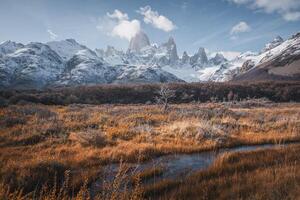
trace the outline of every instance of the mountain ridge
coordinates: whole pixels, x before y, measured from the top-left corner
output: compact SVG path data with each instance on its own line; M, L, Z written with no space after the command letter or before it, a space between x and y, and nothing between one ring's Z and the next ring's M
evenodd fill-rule
M80 44L73 39L43 43L32 42L26 45L10 41L0 43L0 87L25 88L39 88L55 86L59 86L125 83L179 82L228 81L254 80L260 76L259 80L273 76L272 81L277 78L297 80L299 72L300 46L300 33L294 35L289 39L285 41L279 36L269 43L258 53L247 52L243 53L231 60L227 60L222 53L217 53L213 56L209 55L203 47L200 47L194 55L189 56L185 50L180 58L178 55L176 42L173 37L169 37L168 41L159 45L151 44L149 39L146 33L142 32L133 37L126 52L118 50L109 45L106 50L100 49L92 50L85 46ZM285 69L289 70L288 74Z

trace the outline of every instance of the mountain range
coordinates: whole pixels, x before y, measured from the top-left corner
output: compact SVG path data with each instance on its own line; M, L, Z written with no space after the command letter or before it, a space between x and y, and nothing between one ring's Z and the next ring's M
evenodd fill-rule
M216 81L234 81L277 80L300 80L300 33L294 35L285 41L279 36L269 43L258 53L250 52L242 53L233 59L226 59L222 53L208 54L204 48L200 47L196 53L191 55L184 51L182 56L178 56L177 47L174 38L170 37L167 42L159 45L151 43L147 35L143 32L139 32L131 40L128 48L126 52L118 50L109 45L106 50L100 49L92 50L85 46L80 44L73 39L68 39L61 41L55 41L44 43L32 42L26 45L11 41L7 41L0 44L0 88L38 88L64 86L104 84L125 83L145 83L168 82L193 82Z

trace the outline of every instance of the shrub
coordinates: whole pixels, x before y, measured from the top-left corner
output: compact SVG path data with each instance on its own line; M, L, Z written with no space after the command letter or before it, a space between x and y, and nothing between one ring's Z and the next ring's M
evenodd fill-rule
M7 107L8 105L8 100L4 99L6 98L0 97L0 108Z
M5 127L12 127L19 124L25 124L26 122L26 120L24 118L15 116L16 117L12 116L5 116L1 118L0 121L0 125L1 125Z
M80 143L83 146L87 146L102 147L106 145L107 143L107 141L104 135L98 130L97 130L90 129L85 131L79 132L74 132L69 135L69 140Z
M135 85L132 84L128 85L109 85L83 86L60 88L55 88L44 90L4 91L0 91L0 98L9 99L9 103L16 104L21 101L51 105L55 104L62 105L66 105L75 103L90 104L104 104L108 103L113 104L119 103L124 104L131 104L155 102L160 86L159 84L145 84ZM208 102L212 100L223 99L227 99L234 100L250 98L259 98L266 97L272 101L279 102L300 101L300 81L278 81L276 82L247 82L235 83L231 82L221 83L173 83L165 85L171 91L176 91L172 99L172 103L204 102Z

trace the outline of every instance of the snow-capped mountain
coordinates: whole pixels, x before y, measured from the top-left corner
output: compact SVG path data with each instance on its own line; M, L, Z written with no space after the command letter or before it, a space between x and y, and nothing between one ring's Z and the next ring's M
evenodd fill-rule
M63 71L64 69L63 61L61 57L47 45L40 43L31 43L27 45L17 45L14 52L6 54L0 59L0 85L6 87L36 87L45 86L57 80L57 79ZM2 44L0 48L3 48Z
M150 42L148 36L143 32L141 31L137 33L131 40L129 44L129 46L128 51L137 52L138 52L145 47L150 46Z
M220 53L218 53L215 55L216 56L212 58L211 61L214 65L219 65L227 61L224 56Z
M290 39L284 41L279 35L269 43L258 53L247 51L249 52L242 53L238 56L232 60L223 62L217 68L216 66L216 71L212 72L208 79L212 81L227 81L231 80L235 81L248 80L299 80L300 76L300 33L293 35Z
M233 59L226 59L222 53L209 53L201 46L195 54L190 55L185 51L181 57L178 56L176 43L174 38L170 37L167 42L160 44L162 45L151 44L149 38L144 32L141 32L131 39L129 46L126 52L117 49L109 45L106 50L100 49L92 50L85 46L78 43L73 39L49 42L45 44L41 43L30 43L26 45L10 41L5 42L0 44L0 87L29 88L37 88L67 85L81 85L119 83L127 83L180 82L218 81L263 79L299 79L300 69L300 32L284 42L281 37L277 37L265 46L260 53L246 52L241 54Z
M182 57L181 56L181 60L180 64L182 65L186 65L190 63L190 56L186 53L188 52L184 51Z
M200 47L197 53L193 55L190 59L190 65L195 68L202 68L207 66L208 62L207 54L206 53L204 48L202 47Z
M144 47L138 52L129 52L125 53L110 46L105 51L100 49L92 50L78 43L71 38L66 40L49 42L45 44L39 43L32 43L25 45L9 41L0 44L0 49L1 53L0 60L0 87L27 88L37 88L67 85L84 85L110 83L126 83L159 82L182 82L179 78L163 70L158 65L150 65L153 57L149 56L149 61L145 56L156 47L150 45ZM133 60L135 60L134 64L129 63ZM154 55L153 51L150 55Z
M287 40L282 42L278 37L269 44L274 44L274 41L280 41L273 45L267 45L270 50L264 51L266 48L259 54L247 57L246 56L247 61L243 63L242 67L237 69L235 74L233 80L299 80L300 78L300 33L297 33Z
M10 41L6 41L0 44L0 56L6 54L12 53L18 49L23 47L24 45L22 44Z
M59 55L60 55L61 58L66 61L72 58L77 52L81 50L88 49L88 48L84 46L79 44L73 39L65 39L67 40L59 41L54 41L46 43L49 47Z
M284 42L284 41L280 36L276 36L278 37L274 38L274 40L269 43L266 44L264 48L263 48L261 52L263 53L272 49L278 46Z

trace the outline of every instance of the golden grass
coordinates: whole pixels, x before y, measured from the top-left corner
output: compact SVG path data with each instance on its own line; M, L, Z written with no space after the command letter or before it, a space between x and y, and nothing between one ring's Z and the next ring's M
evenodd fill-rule
M160 196L160 199L259 199L263 200L270 199L299 199L300 191L300 145L293 145L289 147L270 150L261 150L244 153L228 153L221 157L208 169L200 172L187 179L181 183L174 183L164 186L162 191L155 196ZM153 195L157 190L152 188L148 193Z
M143 161L163 154L180 153L187 153L210 150L210 149L247 144L277 143L300 141L300 105L296 103L282 104L274 104L268 107L240 108L236 106L232 107L216 103L207 104L191 104L171 105L169 112L162 112L159 106L153 105L105 105L97 106L87 105L53 106L34 105L12 106L0 109L0 173L1 181L10 186L10 192L21 188L25 194L41 187L46 183L50 188L53 184L55 173L63 182L65 170L70 170L70 183L69 187L78 192L85 182L89 183L95 180L102 172L101 167L110 162L117 162L121 160L132 162Z

